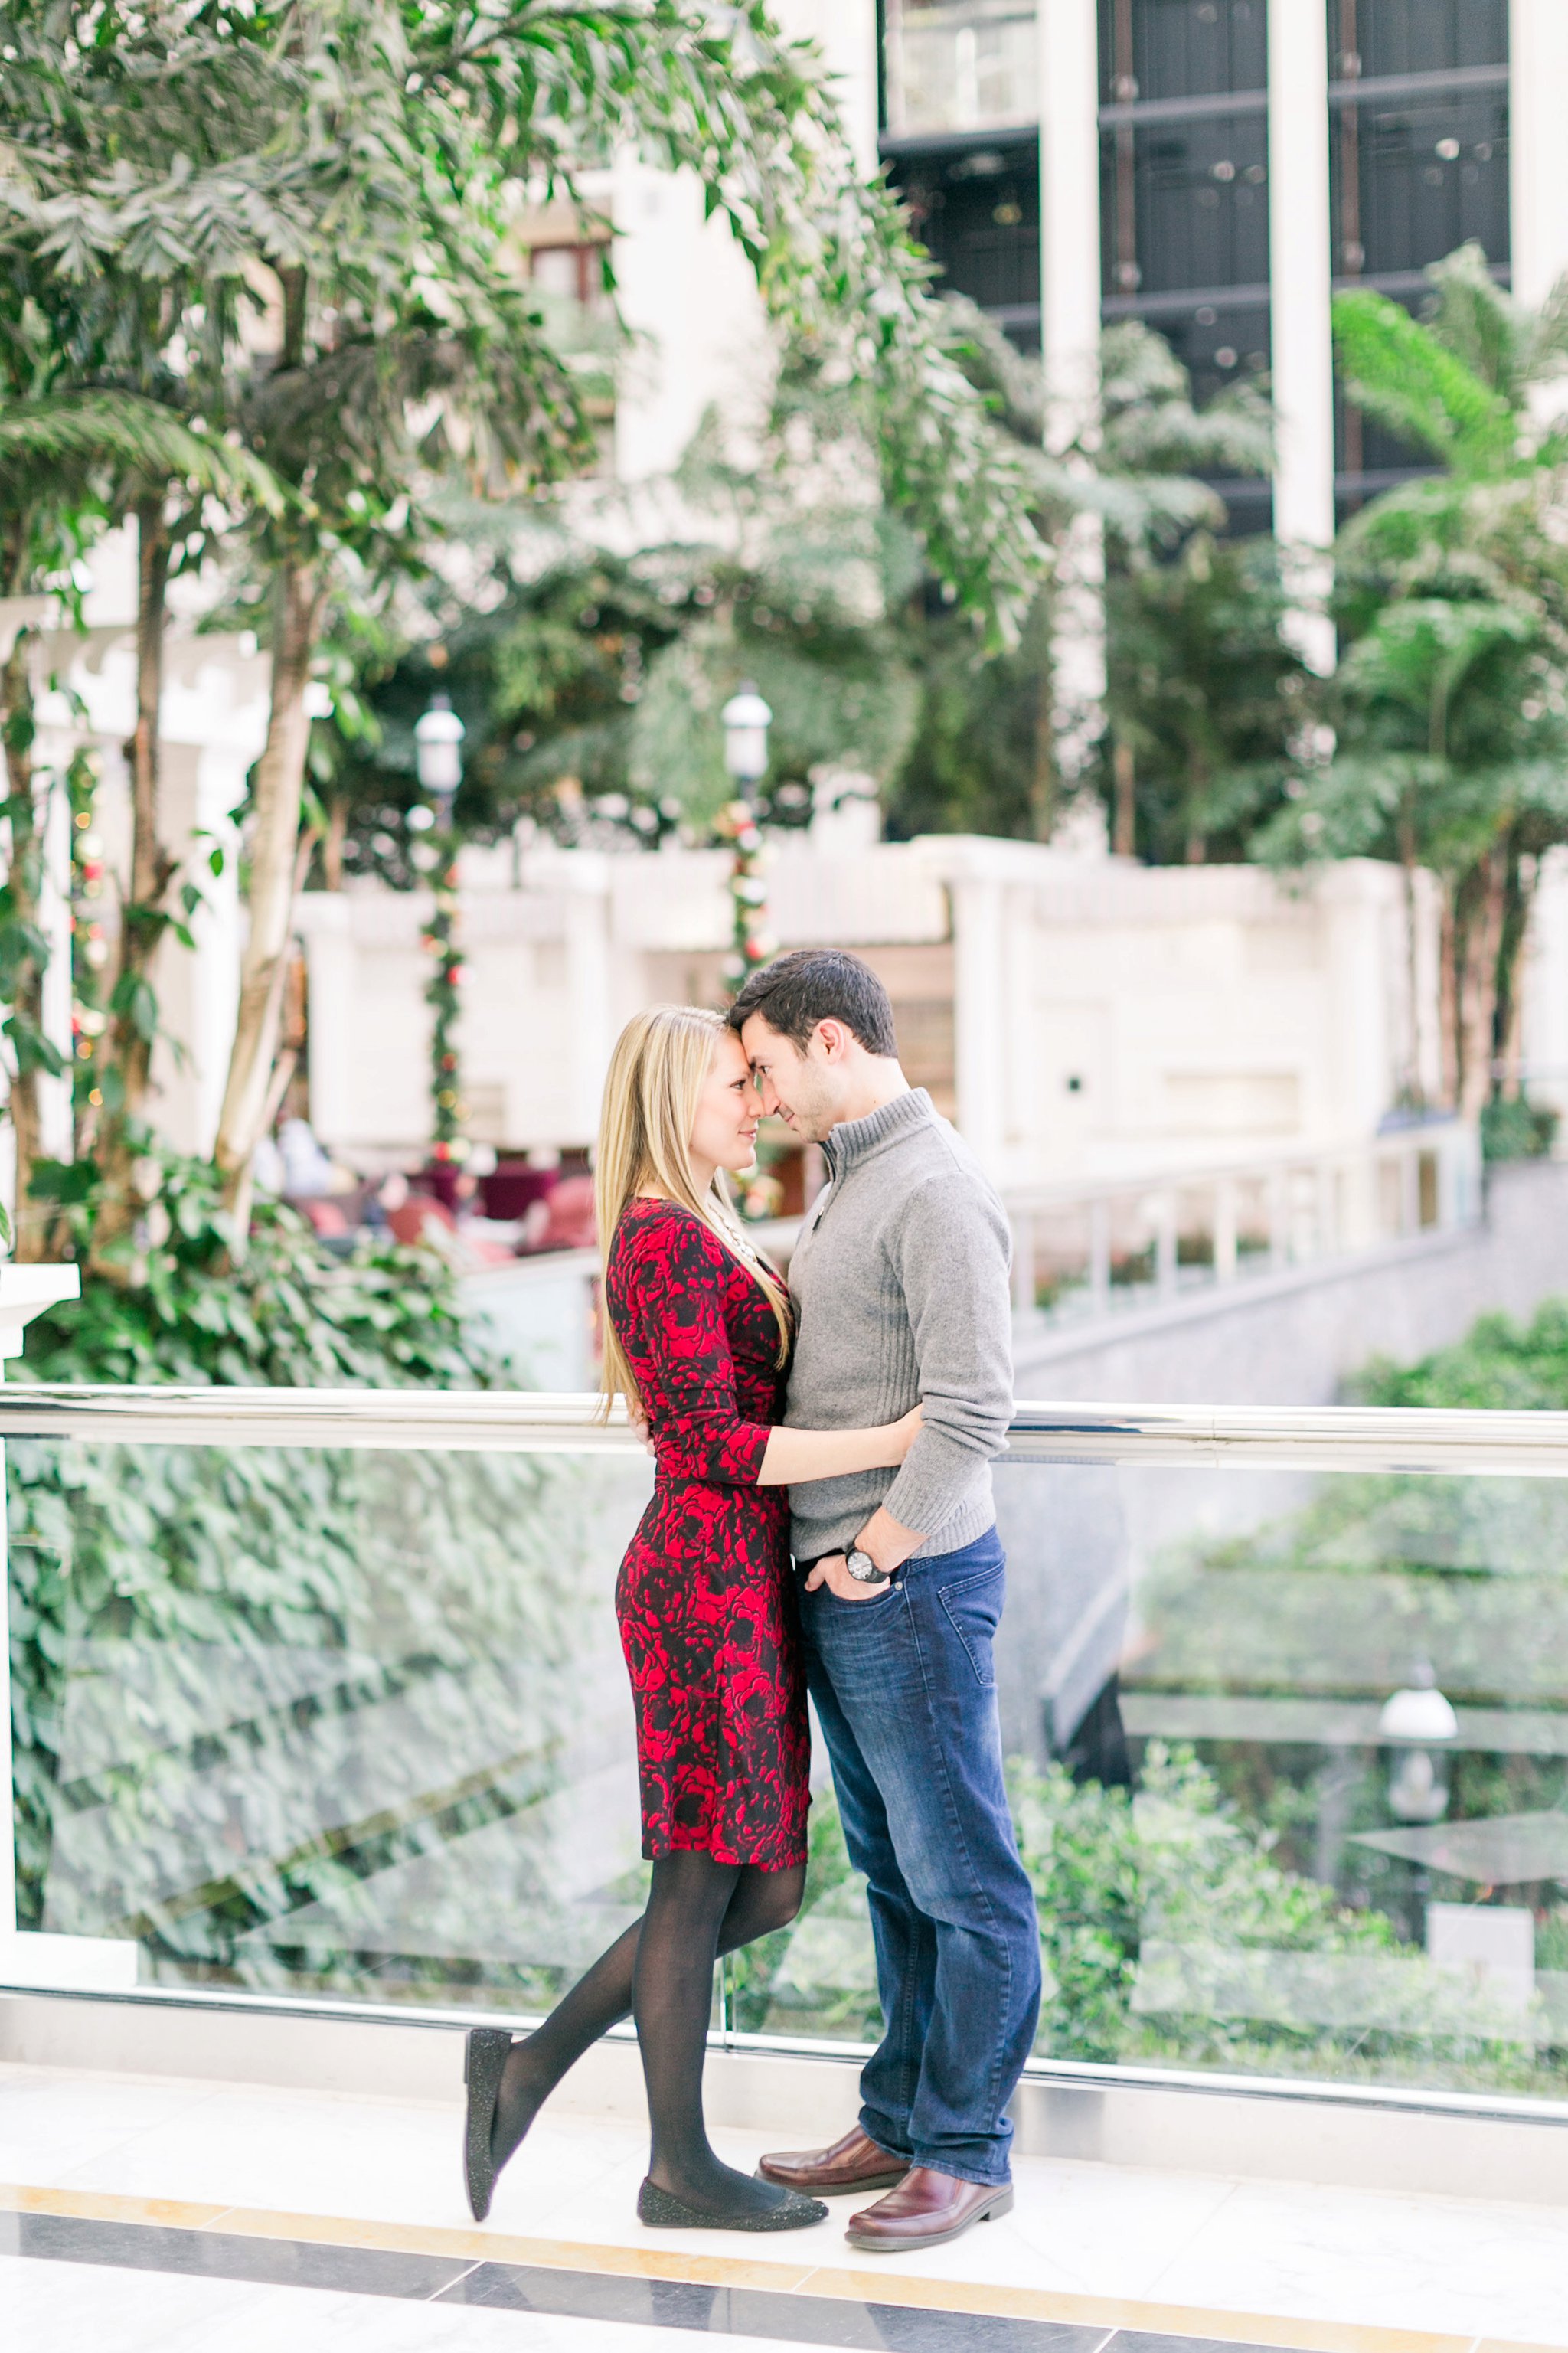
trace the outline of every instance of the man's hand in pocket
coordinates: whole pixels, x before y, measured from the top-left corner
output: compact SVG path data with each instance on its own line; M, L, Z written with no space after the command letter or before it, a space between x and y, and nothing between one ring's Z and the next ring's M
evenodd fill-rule
M889 1581L868 1584L850 1576L845 1554L840 1553L824 1556L814 1564L806 1578L806 1591L814 1591L824 1586L837 1598L847 1602L860 1602L880 1599L889 1590Z

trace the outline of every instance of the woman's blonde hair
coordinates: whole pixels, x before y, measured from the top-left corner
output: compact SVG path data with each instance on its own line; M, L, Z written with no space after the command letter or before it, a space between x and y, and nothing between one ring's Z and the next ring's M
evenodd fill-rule
M690 1165L689 1143L700 1092L728 1025L721 1015L701 1008L659 1005L637 1014L626 1025L612 1053L604 1092L595 1169L595 1206L602 1263L606 1269L619 1218L629 1200L643 1193L658 1194L700 1218L755 1280L767 1298L778 1328L780 1366L786 1360L792 1332L787 1297L778 1279L746 1237L717 1172L710 1190L700 1195ZM603 1389L607 1402L618 1394L635 1405L641 1400L605 1303L603 1317Z

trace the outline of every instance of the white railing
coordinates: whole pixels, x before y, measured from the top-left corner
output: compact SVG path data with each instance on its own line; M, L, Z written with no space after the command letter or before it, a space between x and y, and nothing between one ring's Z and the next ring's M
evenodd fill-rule
M1292 1149L1186 1169L1010 1189L1004 1198L1012 1229L1014 1311L1023 1326L1058 1327L1184 1299L1193 1293L1471 1226L1481 1214L1480 1155L1475 1126L1453 1120L1423 1124L1336 1149ZM466 1304L519 1364L523 1378L592 1378L598 1259L595 1250L542 1253L468 1274L461 1282ZM799 1230L799 1219L776 1219L752 1229L761 1247L786 1268Z
M642 1450L620 1407L602 1419L594 1395L512 1391L52 1387L17 1384L0 1388L0 1438L26 1436L136 1443L632 1455ZM1037 1464L1451 1473L1544 1477L1568 1476L1568 1412L1200 1406L1104 1405L1018 1401L1008 1433L1008 1460Z
M1011 1189L1005 1198L1014 1240L1014 1304L1020 1318L1061 1321L1110 1314L1121 1307L1169 1303L1194 1290L1312 1264L1476 1223L1481 1208L1479 1142L1475 1126L1454 1119L1422 1123L1336 1149L1297 1149L1160 1174Z

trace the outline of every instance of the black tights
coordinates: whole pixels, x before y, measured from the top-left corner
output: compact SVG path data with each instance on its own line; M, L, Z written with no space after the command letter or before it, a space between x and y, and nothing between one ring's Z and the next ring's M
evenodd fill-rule
M647 1908L574 1985L535 2033L513 2042L506 2062L492 2132L492 2154L498 2172L525 2136L538 2109L579 2057L629 2011L636 2019L653 2130L649 2174L658 2185L703 2211L731 2213L777 2204L783 2195L771 2185L723 2166L709 2147L702 2112L702 2069L710 2015L714 1960L794 1920L804 1890L805 1866L780 1871L721 1864L706 1852L682 1852L654 1862Z

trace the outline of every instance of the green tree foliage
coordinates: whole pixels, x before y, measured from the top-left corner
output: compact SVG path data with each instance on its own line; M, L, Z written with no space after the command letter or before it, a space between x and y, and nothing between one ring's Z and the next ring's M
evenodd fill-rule
M158 801L158 717L167 588L172 571L198 562L218 513L277 515L281 495L266 465L224 433L211 357L234 322L233 276L217 256L244 237L249 191L224 179L257 78L215 33L215 19L163 9L130 20L47 1L0 9L0 132L9 165L0 187L0 526L7 594L68 586L69 560L104 526L134 518L139 546L136 721L130 746L134 830L109 996L110 1033L102 1060L101 1117L87 1124L106 1175L97 1246L106 1265L120 1260L135 1210L129 1174L145 1142L143 1107L158 1018L147 972L159 942L171 929L183 936L192 903L171 903L181 860L163 842ZM41 800L60 780L36 775L21 744L30 738L35 650L25 635L13 645L5 686L10 819L22 849L10 876L12 936L21 937L35 902ZM35 952L17 964L13 1008L19 1257L37 1257L47 1244L47 1218L30 1200L38 1148L37 1073L51 1064L36 1013L42 967ZM190 108L196 79L206 103Z
M1546 1300L1527 1325L1500 1314L1480 1317L1462 1340L1409 1366L1380 1356L1356 1377L1352 1391L1354 1401L1371 1406L1509 1410L1568 1410L1568 1300Z
M1284 634L1288 603L1272 540L1225 541L1200 526L1161 560L1118 565L1107 581L1107 753L1119 847L1159 864L1243 861L1258 828L1281 807L1294 771L1292 750L1310 709L1305 668Z
M928 596L910 624L911 660L924 691L910 751L893 794L889 829L900 836L949 828L1046 839L1061 807L1060 742L1081 728L1083 715L1066 708L1052 654L1080 518L1100 523L1107 582L1106 733L1085 770L1086 785L1111 798L1120 848L1159 859L1184 855L1215 830L1215 855L1232 851L1239 827L1278 790L1288 739L1300 716L1290 688L1301 667L1279 636L1283 603L1268 549L1215 551L1224 503L1201 476L1267 473L1272 465L1270 414L1258 394L1246 386L1200 412L1193 406L1189 377L1162 337L1137 322L1116 326L1102 337L1100 400L1095 433L1062 453L1047 452L1047 406L1043 375L969 305L957 305L973 341L973 372L1028 463L1037 523L1055 560L1015 649L987 650L937 596ZM1202 710L1183 703L1184 681L1168 666L1177 659L1202 673ZM1152 711L1147 674L1153 666L1164 694ZM1134 841L1132 791L1146 784Z
M354 692L345 721L318 723L329 747L322 787L352 869L403 883L419 873L397 824L412 794L413 726L437 684L450 693L468 728L458 817L468 833L506 832L522 817L565 841L628 830L652 844L679 822L702 838L730 795L719 712L742 678L754 678L773 712L763 814L786 825L809 813L813 775L842 768L886 780L908 744L916 694L896 617L921 569L919 541L879 503L861 419L844 396L786 381L743 460L711 411L668 481L640 484L632 501L611 495L589 512L593 536L569 520L582 495L552 511L490 512L482 581L476 586L470 504L451 493L443 513L462 566L456 586L438 559L405 623L405 650L391 659L374 643L362 669L345 661ZM626 555L612 552L638 515L674 510L681 529Z
M1369 290L1338 298L1334 322L1350 397L1434 459L1437 471L1383 494L1348 525L1338 546L1338 608L1345 649L1329 711L1338 744L1333 759L1305 773L1305 789L1263 839L1262 853L1278 860L1370 854L1430 869L1442 883L1443 1100L1476 1116L1493 1093L1517 1094L1518 965L1540 854L1568 833L1568 563L1562 527L1568 430L1547 393L1568 347L1568 289L1560 288L1532 314L1495 286L1479 248L1468 246L1429 270L1434 291L1423 321Z
M856 397L889 499L916 519L932 567L999 637L1012 629L1040 566L1018 461L964 375L965 336L926 290L927 268L887 189L859 179L814 55L782 42L758 0L722 24L674 0L560 9L529 1L474 12L363 0L332 9L86 9L74 0L13 0L0 13L0 134L14 166L0 195L0 245L39 262L51 292L86 322L70 349L84 379L164 397L222 437L236 432L285 489L279 502L245 498L271 617L274 687L268 740L255 775L247 865L250 902L240 1015L216 1147L232 1203L244 1208L250 1155L271 1099L282 968L299 866L309 691L333 589L364 585L419 556L425 492L451 466L484 497L576 465L592 445L579 374L518 277L509 227L521 186L573 198L577 175L618 147L696 173L752 263L770 317L807 365ZM176 521L168 485L147 480L139 501L145 614L158 617ZM144 876L129 892L132 908L155 907L169 878L153 834ZM118 1039L127 1066L146 1048L145 1018ZM157 632L142 631L145 683L155 688Z

